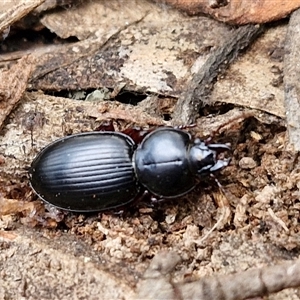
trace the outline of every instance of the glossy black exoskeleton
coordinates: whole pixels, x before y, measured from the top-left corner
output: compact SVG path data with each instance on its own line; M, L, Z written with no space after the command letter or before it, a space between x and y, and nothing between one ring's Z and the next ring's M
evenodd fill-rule
M210 144L198 139L193 141L189 133L182 130L166 127L162 127L151 132L137 145L129 135L112 131L83 133L63 138L56 141L49 145L39 153L32 163L30 170L30 178L31 186L40 198L49 203L63 209L72 211L83 212L101 211L121 207L132 202L146 190L160 198L174 198L182 195L193 189L199 176L210 174L228 165L229 159L219 158L219 154L231 150L227 144Z

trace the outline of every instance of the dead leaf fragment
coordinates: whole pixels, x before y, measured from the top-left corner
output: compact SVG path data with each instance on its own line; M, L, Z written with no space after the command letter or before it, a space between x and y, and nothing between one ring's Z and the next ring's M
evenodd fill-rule
M33 73L32 84L31 88L46 90L83 90L103 87L115 89L119 85L126 86L127 90L142 92L149 91L155 93L173 96L177 96L186 88L185 84L191 77L218 48L235 34L235 30L226 25L204 17L189 18L173 10L166 11L154 5L149 8L149 2L140 0L138 6L135 0L126 1L126 8L120 10L124 22L112 22L110 18L115 19L115 13L110 14L111 18L107 17L100 18L97 14L92 15L88 23L95 24L88 28L81 23L79 16L89 12L93 6L94 11L109 11L104 3L94 2L92 7L88 4L84 7L72 10L76 17L71 26L64 19L72 20L71 14L66 12L56 15L49 15L43 19L44 25L61 36L75 35L82 40L74 44L61 45L35 54L39 56L38 65ZM95 17L99 19L96 23ZM113 1L108 5L113 5Z
M56 11L48 13L41 19L41 23L53 32L55 32L60 38L68 38L71 36L76 36L79 40L83 40L93 36L101 37L113 29L122 28L126 25L130 24L144 17L147 12L154 8L150 3L137 1L133 2L114 0L112 1L88 1L71 9L62 10L58 12Z
M205 0L165 0L164 3L167 3L188 13L193 15L201 13L205 13L210 15L220 21L234 24L263 23L281 19L285 17L294 10L300 7L300 0L272 0L274 1L266 0L253 1L245 0L217 1Z
M287 28L284 23L269 30L252 44L249 50L235 62L231 64L225 74L219 77L209 98L217 102L221 102L232 103L240 106L252 108L266 112L282 118L286 117L285 116L283 84L283 64L284 46Z

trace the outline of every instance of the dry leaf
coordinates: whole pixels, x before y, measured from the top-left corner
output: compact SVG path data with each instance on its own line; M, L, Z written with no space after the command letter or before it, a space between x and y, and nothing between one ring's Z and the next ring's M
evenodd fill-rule
M284 50L283 50L286 33L286 26L277 26L269 30L259 39L253 43L249 50L241 57L229 66L225 74L219 77L210 96L214 101L232 103L240 106L252 108L270 113L284 119L285 115L284 101L283 80L283 60Z
M44 24L61 36L76 36L83 40L75 44L59 45L45 53L46 48L38 50L39 61L32 80L32 88L46 90L83 90L102 87L113 88L121 83L128 89L132 91L148 91L165 95L178 96L186 86L185 84L224 41L233 36L235 31L225 25L210 19L202 17L189 18L173 10L166 11L146 1L140 0L138 6L135 0L126 1L126 7L119 10L116 14L110 7L119 2L115 0L107 4L98 1L92 2L69 11L64 11L58 14L48 14L43 20ZM117 14L122 14L122 22L112 22L111 19L117 18ZM98 17L100 12L110 12L108 16ZM80 16L84 15L85 24ZM196 32L190 33L197 28Z
M129 2L126 0L112 0L110 1L84 1L82 5L75 6L74 8L51 12L47 13L41 20L41 23L62 38L76 37L80 40L83 40L93 36L101 37L114 29L114 31L121 30L125 26L136 22L145 16L149 12L153 10L154 6L144 1L139 1L133 0Z
M210 15L220 21L234 24L263 23L281 19L285 17L294 10L300 7L300 0L260 0L256 1L242 0L233 0L227 1L213 0L164 0L163 2L185 11L188 13L193 15L201 13L205 13Z

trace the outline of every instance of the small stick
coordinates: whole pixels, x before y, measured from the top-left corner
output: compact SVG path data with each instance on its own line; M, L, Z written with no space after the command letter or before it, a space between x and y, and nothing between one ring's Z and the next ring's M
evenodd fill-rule
M225 68L229 66L231 62L235 60L241 50L243 50L253 42L264 30L264 26L250 25L245 26L242 26L236 30L232 37L225 42L220 48L216 50L214 54L210 56L197 74L193 78L186 88L184 93L180 96L174 109L173 120L174 124L187 124L194 123L199 113L199 109L205 105L214 103L210 98L211 90L213 89L213 85L220 73L220 70L224 71Z
M240 300L257 297L263 297L269 294L277 292L287 288L294 288L300 286L300 260L286 262L278 265L253 269L229 275L218 275L211 277L205 277L197 281L191 282L182 282L176 283L172 282L171 273L180 261L180 257L175 253L166 251L156 255L150 264L144 275L144 278L139 282L136 299L169 299L180 300L185 299L194 300Z

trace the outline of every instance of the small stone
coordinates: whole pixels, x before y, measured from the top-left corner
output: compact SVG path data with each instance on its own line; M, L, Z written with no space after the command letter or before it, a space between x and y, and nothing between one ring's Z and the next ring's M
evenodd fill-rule
M248 157L243 157L239 162L239 167L243 169L252 169L256 167L257 165L257 163L252 159L254 158Z

